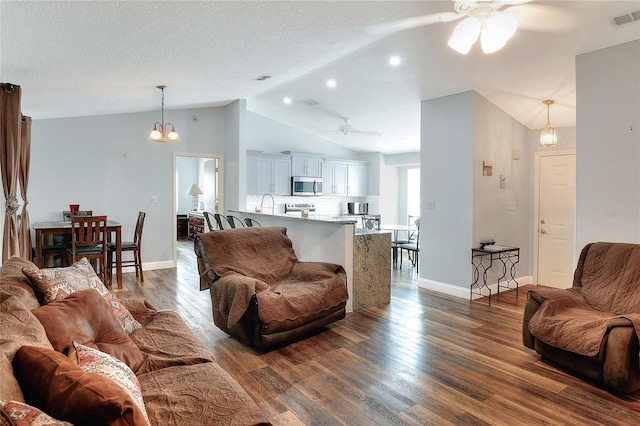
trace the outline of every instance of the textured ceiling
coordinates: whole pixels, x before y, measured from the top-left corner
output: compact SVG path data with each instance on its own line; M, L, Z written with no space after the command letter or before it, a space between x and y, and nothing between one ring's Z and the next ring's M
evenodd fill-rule
M640 1L537 1L531 4L554 7L553 13L529 18L547 31L529 31L523 26L501 51L485 56L476 45L466 57L455 52L445 45L456 23L443 23L382 35L369 31L376 24L427 14L453 10L453 1L195 1L13 1L1 0L0 5L0 79L23 86L22 110L36 119L158 110L160 97L155 85L166 84L166 109L223 105L238 98L247 98L249 110L359 151L405 152L419 150L420 101L473 89L531 129L543 127L545 119L544 99L556 99L551 116L554 127L575 126L575 55L640 38L640 21L616 29L610 18L640 9ZM356 129L377 132L379 136L353 134L345 136L336 132L342 117L349 117ZM386 61L394 54L402 58L402 65L391 68ZM253 81L260 74L273 76L264 82ZM331 77L338 85L330 90L325 83ZM287 106L281 101L286 95L294 101ZM319 103L313 107L303 102L312 99Z

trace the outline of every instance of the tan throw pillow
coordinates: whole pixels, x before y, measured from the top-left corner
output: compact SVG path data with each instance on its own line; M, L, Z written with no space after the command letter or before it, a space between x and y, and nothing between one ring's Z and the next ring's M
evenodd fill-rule
M130 425L143 425L148 424L145 416L127 393L112 380L100 374L86 372L61 353L47 349L24 346L16 353L14 360L14 368L19 381L25 392L29 404L40 407L52 416L79 425L115 424Z
M46 331L54 350L67 355L73 346L74 341L100 350L114 356L127 364L133 371L137 371L145 360L145 356L121 327L105 301L94 289L87 289L71 294L65 299L53 302L32 311L33 315L38 319Z
M23 345L37 346L52 349L44 328L38 320L24 304L19 297L0 289L0 398L7 400L25 401L22 392L13 374L13 369L11 363L16 352Z
M74 426L67 422L58 420L51 417L38 409L20 401L11 401L0 399L0 425L14 426Z
M140 384L137 378L131 369L121 361L107 354L92 348L74 342L76 360L72 358L82 370L91 373L97 373L112 380L124 390L137 406L145 418L148 425L149 421L145 408L142 396Z
M49 268L39 269L35 267L26 267L22 269L23 274L35 283L39 297L44 305L56 300L61 300L75 292L91 288L96 290L108 303L122 327L129 334L142 327L116 297L112 295L96 274L93 268L87 259L83 257L71 266L62 268Z

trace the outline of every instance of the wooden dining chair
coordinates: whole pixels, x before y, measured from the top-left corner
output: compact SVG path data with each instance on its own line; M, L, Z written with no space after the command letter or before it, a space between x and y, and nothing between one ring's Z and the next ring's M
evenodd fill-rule
M244 219L244 221L247 226L248 227L252 227L256 226L261 227L262 225L256 220L248 217Z
M239 218L235 216L231 215L227 215L227 218L231 228L241 228L245 227L245 223Z
M72 234L71 243L71 247L67 249L67 253L71 256L71 264L85 256L92 264L96 273L103 282L106 282L107 258L107 242L108 238L107 229L107 216L71 216L71 228Z
M121 251L124 252L128 251L133 253L133 260L121 260L121 266L134 266L136 278L140 277L140 282L144 282L141 255L141 247L144 222L146 216L145 212L140 211L138 217L134 233L133 241L123 241L121 244ZM107 245L107 265L109 285L111 285L113 266L113 257L116 251L116 242L109 242Z

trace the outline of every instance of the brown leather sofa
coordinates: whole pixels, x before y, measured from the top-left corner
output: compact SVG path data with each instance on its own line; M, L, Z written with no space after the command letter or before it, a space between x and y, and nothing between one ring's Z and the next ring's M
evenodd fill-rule
M589 244L582 250L574 276L573 286L569 289L541 288L529 291L525 308L522 332L524 346L533 349L545 359L573 372L614 392L631 393L640 389L640 244L598 242Z
M345 272L342 266L330 263L298 261L285 227L251 227L204 233L196 237L194 248L201 278L200 290L209 289L212 301L213 319L216 326L243 343L260 348L269 348L287 343L315 332L327 325L346 316L345 308L348 297Z

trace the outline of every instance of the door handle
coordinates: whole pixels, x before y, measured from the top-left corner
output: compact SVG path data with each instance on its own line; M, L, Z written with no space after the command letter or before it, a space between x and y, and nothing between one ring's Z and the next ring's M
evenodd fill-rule
M546 230L545 229L541 229L540 232L540 233L544 235L548 234Z
M541 224L545 224L546 223L544 219L543 218L540 222Z

